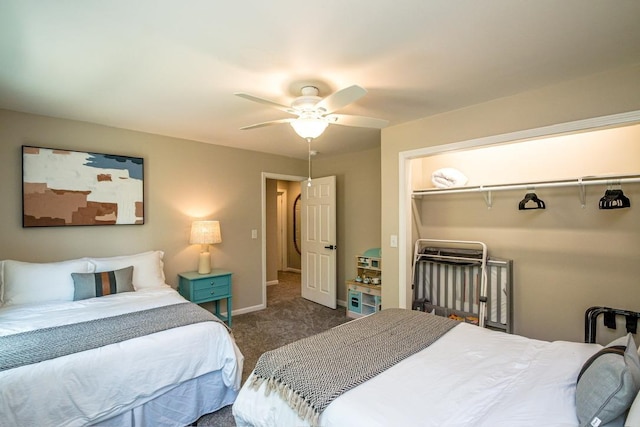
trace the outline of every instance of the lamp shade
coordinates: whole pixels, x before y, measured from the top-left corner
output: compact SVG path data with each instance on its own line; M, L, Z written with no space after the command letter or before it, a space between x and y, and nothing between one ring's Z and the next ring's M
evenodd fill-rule
M305 116L303 115L298 118L290 123L296 133L303 138L307 139L310 138L316 138L321 135L328 126L328 122L319 118L311 116Z
M222 241L219 221L194 221L191 228L190 241L191 244L214 244L221 243Z

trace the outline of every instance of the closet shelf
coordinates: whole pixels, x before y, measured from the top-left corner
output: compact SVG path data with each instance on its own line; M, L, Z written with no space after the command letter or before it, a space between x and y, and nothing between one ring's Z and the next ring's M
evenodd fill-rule
M522 190L555 187L569 187L573 186L582 187L589 185L615 185L627 183L640 183L640 175L614 175L610 176L591 176L574 179L521 183L494 185L469 186L452 188L439 189L439 188L420 190L416 190L412 192L412 197L417 197L433 195L462 193L485 192L515 190Z

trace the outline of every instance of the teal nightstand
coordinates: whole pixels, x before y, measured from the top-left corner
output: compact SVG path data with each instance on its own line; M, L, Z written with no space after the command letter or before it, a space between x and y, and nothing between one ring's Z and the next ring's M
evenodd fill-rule
M196 272L191 272L179 273L179 293L185 298L194 303L215 302L215 315L219 318L224 321L231 327L232 319L232 315L231 272L220 270L214 268L210 274L200 274ZM219 304L222 299L227 299L227 316L220 315L220 308Z

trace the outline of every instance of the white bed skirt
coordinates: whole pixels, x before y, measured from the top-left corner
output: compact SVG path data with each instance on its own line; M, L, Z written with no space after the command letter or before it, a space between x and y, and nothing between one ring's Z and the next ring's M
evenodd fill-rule
M107 427L139 427L143 426L164 427L186 426L196 421L203 415L214 412L233 403L238 392L224 385L221 371L215 371L185 382L144 404L112 418L99 423L94 426Z

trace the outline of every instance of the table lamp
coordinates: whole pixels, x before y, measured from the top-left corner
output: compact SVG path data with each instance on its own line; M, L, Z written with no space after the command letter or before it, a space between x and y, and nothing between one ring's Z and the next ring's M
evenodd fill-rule
M207 274L211 272L211 258L208 245L222 243L219 221L194 221L191 228L190 241L191 244L201 244L201 252L199 257L198 272L200 274Z

